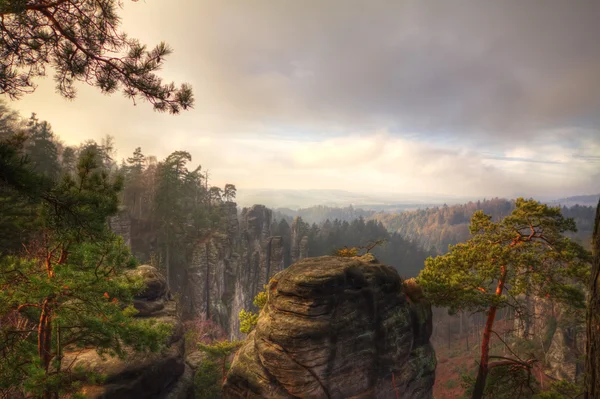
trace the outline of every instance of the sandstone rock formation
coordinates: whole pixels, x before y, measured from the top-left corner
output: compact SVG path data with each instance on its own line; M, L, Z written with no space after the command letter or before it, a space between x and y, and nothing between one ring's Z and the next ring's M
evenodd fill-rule
M238 314L242 309L254 310L253 299L273 275L285 268L285 254L286 246L281 236L272 236L270 231L272 211L261 204L243 209L238 219L235 203L227 203L227 225L224 233L211 234L196 244L191 263L188 269L188 286L182 298L182 303L186 312L186 316L192 318L200 316L211 318L227 331L232 339L240 339ZM302 253L297 256L306 257L308 250L307 239L302 243Z
M234 203L229 203L226 208L227 222L223 233L216 233L210 234L196 244L192 256L192 260L187 270L187 284L181 299L187 318L194 318L202 315L210 318L226 329L228 328L231 312L230 306L235 292L235 275L240 266L241 258L238 250L240 240L239 235L240 231L236 208Z
M359 258L324 257L304 259L275 275L268 286L268 300L260 315L256 329L250 333L234 360L224 388L223 398L385 398L422 399L431 397L436 365L435 354L429 342L431 331L431 307L419 301L418 290L406 288L395 269L378 263L371 255Z
M308 241L306 226L298 216L293 221L291 227L291 236L290 251L292 265L298 261L307 257L308 255Z
M171 268L170 282L172 291L178 294L184 318L189 319L200 317L207 317L218 323L229 335L232 340L241 338L238 315L241 310L256 310L252 302L254 297L264 286L272 276L286 267L286 261L292 257L296 260L308 257L308 239L304 234L305 228L297 223L289 228L289 237L294 237L294 243L289 239L271 233L272 211L262 205L255 205L249 208L244 208L238 216L236 203L228 202L225 205L225 227L219 232L208 233L193 245L188 256L188 263ZM122 235L137 258L146 261L151 260L151 255L156 249L156 232L144 221L129 219L125 211L111 220L111 226L114 231Z
M573 316L573 312L562 305L542 298L521 296L521 301L528 311L527 319L516 317L514 323L516 335L521 338L531 340L537 345L542 345L545 355L544 362L546 366L544 372L555 379L563 379L574 382L583 371L582 355L584 351L585 333Z
M583 372L583 363L579 354L583 353L583 348L577 348L576 332L576 328L569 328L558 325L552 337L551 343L546 355L547 368L546 373L556 379L563 379L574 382L579 375ZM583 339L578 343L583 347Z
M107 356L103 359L94 348L65 354L64 363L103 375L105 379L103 385L88 385L83 387L82 392L86 398L95 399L105 398L116 399L136 398L141 399L159 398L170 399L188 399L193 397L193 381L191 368L184 362L184 346L183 329L177 311L175 301L170 298L165 279L155 268L144 264L129 273L143 277L147 288L134 301L134 305L140 312L136 317L152 318L158 321L173 325L173 333L168 342L165 350L160 353L149 354L131 353L125 360Z

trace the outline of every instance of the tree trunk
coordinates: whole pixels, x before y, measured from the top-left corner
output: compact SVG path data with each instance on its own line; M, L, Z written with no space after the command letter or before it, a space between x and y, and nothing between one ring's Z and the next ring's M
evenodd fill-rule
M168 234L167 236L166 249L165 261L166 277L167 287L170 291L170 241L168 238Z
M52 320L52 310L50 304L51 300L50 298L46 298L43 303L38 326L38 355L41 367L45 370L47 376L51 359ZM43 392L43 399L52 399L54 394L46 387Z
M594 254L594 258L589 289L589 298L588 309L586 317L586 332L587 338L585 376L585 399L592 399L600 397L600 202L599 202L596 214L593 243L592 248Z
M206 263L205 290L206 310L205 308L206 316L206 320L210 320L211 315L210 314L210 267L209 244L209 240L205 244Z
M487 318L482 338L481 349L481 355L477 378L476 381L473 392L472 399L481 399L483 396L487 377L489 370L488 366L489 360L489 351L491 334L497 310L497 306L491 306L488 311ZM498 297L502 295L506 276L506 267L502 265L501 274L495 293Z

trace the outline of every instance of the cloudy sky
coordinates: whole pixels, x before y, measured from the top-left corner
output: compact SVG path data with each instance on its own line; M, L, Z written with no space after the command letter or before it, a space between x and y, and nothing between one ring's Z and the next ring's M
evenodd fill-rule
M175 49L162 73L165 79L191 83L195 91L196 108L179 116L155 114L148 103L135 106L119 95L105 96L92 88L82 86L74 103L55 95L52 79L40 80L37 92L11 105L26 115L33 111L51 123L55 131L69 144L110 134L116 137L120 157L126 157L137 146L160 158L175 150L184 149L211 174L214 184L235 183L240 191L246 188L333 188L346 190L474 196L558 196L600 193L600 2L592 0L486 1L386 1L318 0L227 1L148 0L125 3L122 28L150 46L164 40Z

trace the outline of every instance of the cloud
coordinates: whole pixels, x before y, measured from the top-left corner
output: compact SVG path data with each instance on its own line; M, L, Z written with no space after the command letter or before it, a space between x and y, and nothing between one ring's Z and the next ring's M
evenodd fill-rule
M467 134L473 139L509 136L513 139L527 139L526 131L600 122L600 47L596 44L600 33L600 2L582 1L574 5L560 0L479 2L463 1L448 3L413 1L375 1L368 4L358 1L299 2L285 1L222 2L206 0L182 7L149 3L147 9L160 10L160 18L171 33L172 43L179 54L177 62L181 74L193 77L200 108L215 109L239 121L273 123L331 131L350 125L367 129L393 129L455 135ZM155 26L151 19L138 29L143 33ZM136 5L136 19L127 19L136 27L142 24Z
M456 148L394 136L386 132L374 132L370 134L336 137L318 141L288 141L284 144L276 139L264 139L259 136L240 139L217 137L211 139L211 146L217 146L223 150L218 153L205 151L203 161L213 166L216 184L234 182L241 189L275 187L286 189L324 189L335 188L359 192L387 192L433 194L452 193L477 197L526 195L531 196L560 196L567 192L594 193L600 191L600 183L593 179L594 169L591 164L571 155L570 150L556 146L549 146L543 149L548 161L531 162L529 158L517 159L508 153L496 157L471 149ZM204 153L199 147L195 153Z
M333 0L225 2L215 0L183 1L147 0L143 2L126 2L123 14L124 31L150 45L165 39L174 49L163 72L165 79L192 82L197 100L196 109L176 117L154 113L148 103L135 106L120 96L103 97L95 88L82 86L74 103L56 97L51 79L41 81L38 92L13 105L24 113L34 111L52 123L54 130L70 144L112 133L123 157L139 145L144 151L162 157L175 150L186 149L217 179L249 187L352 188L361 183L385 190L473 193L479 195L511 195L516 192L553 193L600 191L596 178L600 153L600 29L600 1L582 0L575 3L558 0L504 0L489 2L459 0L454 2Z

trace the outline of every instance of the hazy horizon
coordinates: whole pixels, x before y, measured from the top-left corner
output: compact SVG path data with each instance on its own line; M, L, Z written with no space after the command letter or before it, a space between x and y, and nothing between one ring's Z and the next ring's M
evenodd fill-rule
M600 192L600 46L596 45L600 32L600 2L581 1L575 6L561 1L484 3L463 1L451 4L380 1L368 4L350 1L225 3L214 1L194 2L151 0L125 3L122 29L150 46L164 39L174 50L161 74L165 79L192 83L196 95L195 109L176 116L155 113L146 102L136 106L120 95L104 96L96 88L80 85L77 99L68 102L55 93L52 76L39 80L36 93L8 103L25 117L32 112L51 123L56 134L71 145L90 138L100 140L106 133L115 136L119 161L140 145L145 154L163 158L177 149L190 151L194 162L209 170L213 184L234 183L243 196L244 190L337 189L351 192L422 196L559 198Z
M287 208L293 210L318 206L337 208L352 206L358 209L384 211L392 212L402 210L408 210L433 206L462 204L492 199L496 196L467 196L436 194L418 194L350 191L342 190L321 190L315 189L309 190L257 188L239 190L236 202L239 208L249 207L256 204L264 205L273 209ZM600 198L600 193L585 195L579 195L564 197L537 197L533 199L555 205L561 205L571 206L577 204L587 206L595 206ZM519 196L499 196L512 201Z

